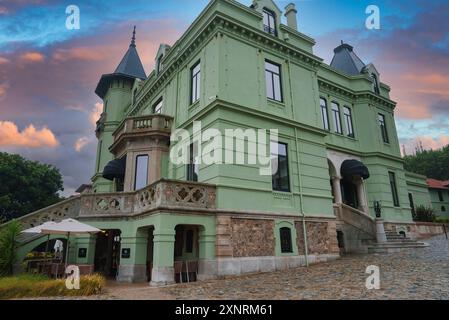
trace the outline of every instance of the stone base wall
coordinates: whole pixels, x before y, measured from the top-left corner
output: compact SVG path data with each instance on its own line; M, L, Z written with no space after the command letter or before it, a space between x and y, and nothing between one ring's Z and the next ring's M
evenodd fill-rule
M233 218L231 221L231 236L232 242L231 242L233 253L233 257L250 257L271 256L275 255L274 223L274 220L250 219L245 219Z
M340 251L338 246L336 225L336 221L305 221L307 235L308 253L317 255L324 254L339 254ZM297 241L298 251L300 254L304 253L304 244L303 221L295 221L295 226L297 234Z
M402 231L406 232L407 236L413 239L422 239L431 237L437 235L444 234L443 224L435 223L422 222L408 223L400 223L384 222L385 230L397 232ZM449 226L446 226L447 232L449 232Z

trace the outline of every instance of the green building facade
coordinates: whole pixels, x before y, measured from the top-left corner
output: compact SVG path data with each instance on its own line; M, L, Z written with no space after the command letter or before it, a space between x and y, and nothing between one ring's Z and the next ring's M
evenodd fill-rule
M394 111L397 104L389 97L390 87L382 81L381 74L373 64L364 64L349 44L343 43L336 48L330 66L313 53L314 40L298 31L295 5L289 4L285 9L286 24L281 23L283 14L273 0L255 0L249 8L233 0L212 0L177 42L171 46L162 43L155 59L155 69L147 77L140 61L134 34L130 47L114 73L102 75L96 90L105 107L97 126L98 148L92 191L27 217L32 225L49 218L48 212L71 216L106 231L97 237L79 238L73 243L73 262L91 266L122 281L151 281L152 286L175 282L178 268L198 269L198 280L233 274L277 270L338 258L342 252L363 250L363 243L375 240L375 202L380 203L382 219L392 226L413 225L409 193L413 193L417 203L429 203L429 197L425 190L425 177L409 174L404 171L395 124ZM195 123L200 123L202 130L213 129L217 136L230 129L243 131L243 138L236 138L234 146L255 143L253 132L258 129L277 129L279 142L270 146L277 149L278 171L268 175L262 175L258 164L199 163L176 164L170 160L171 153L187 140L192 140L189 157L194 160L197 150L207 150L208 142L215 139L213 135L196 143ZM214 153L231 154L231 158L256 156L253 150L232 148L222 142ZM177 129L189 132L180 139L172 139ZM87 255L80 257L78 251L87 248Z

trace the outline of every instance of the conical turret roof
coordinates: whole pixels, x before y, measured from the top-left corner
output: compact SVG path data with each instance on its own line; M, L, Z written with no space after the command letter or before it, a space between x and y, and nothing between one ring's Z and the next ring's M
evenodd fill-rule
M360 74L365 66L364 62L353 52L353 47L346 43L342 43L341 45L334 49L334 56L330 65L334 68L346 74L351 75L356 75Z

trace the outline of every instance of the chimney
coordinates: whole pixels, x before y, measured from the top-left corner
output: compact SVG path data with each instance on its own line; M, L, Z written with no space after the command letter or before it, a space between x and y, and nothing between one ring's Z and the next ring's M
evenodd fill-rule
M297 11L294 3L289 3L285 8L285 16L287 19L287 26L295 30L298 30L297 21Z

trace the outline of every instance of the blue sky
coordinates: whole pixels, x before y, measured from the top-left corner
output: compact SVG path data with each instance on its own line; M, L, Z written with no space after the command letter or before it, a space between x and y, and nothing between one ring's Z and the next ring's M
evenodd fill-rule
M93 92L101 73L111 72L117 65L128 46L133 25L137 25L137 38L138 50L147 73L152 69L154 56L160 42L173 44L207 4L208 0L174 0L154 1L150 0L70 1L48 0L0 0L0 111L0 151L17 152L29 158L54 164L61 169L68 195L81 184L89 181L93 171L96 147L96 141L93 133L95 118L101 110L100 100ZM365 63L373 62L382 75L380 80L392 86L391 97L398 102L396 121L400 140L409 154L420 141L428 148L437 148L449 143L449 6L445 0L428 1L420 0L401 1L393 0L304 0L295 2L298 12L299 30L316 39L315 53L329 63L335 46L342 40L354 46L356 52ZM77 5L81 12L81 29L69 31L65 27L65 8L71 4ZM370 3L380 7L381 30L366 30L365 25L365 9ZM291 1L280 1L276 4L282 9ZM252 0L240 0L242 4L249 5Z

